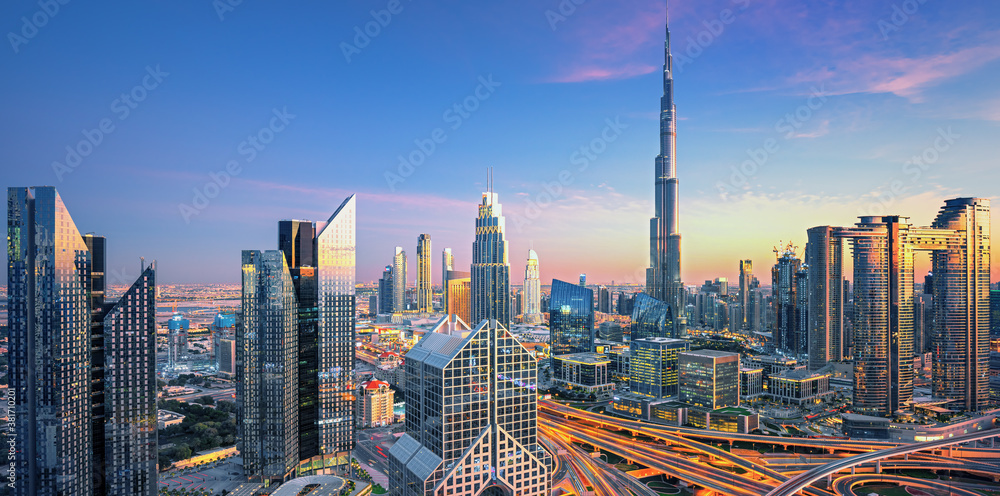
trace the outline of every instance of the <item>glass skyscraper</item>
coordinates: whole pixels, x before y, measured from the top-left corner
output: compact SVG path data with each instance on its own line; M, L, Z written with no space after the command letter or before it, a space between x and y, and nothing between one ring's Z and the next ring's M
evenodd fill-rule
M406 312L407 264L407 259L405 251L400 247L396 247L393 259L393 303L391 312Z
M419 234L417 242L417 312L433 312L432 268L431 237L429 234Z
M843 297L845 288L845 280L843 272L844 260L844 239L835 234L843 228L827 226L818 226L808 230L805 261L809 268L807 289L808 307L808 326L807 333L809 364L809 369L814 371L826 366L829 361L843 361L847 355L847 345L845 337L845 314Z
M594 328L593 291L582 286L575 285L558 280L552 281L549 303L550 354L554 356L593 351L595 335Z
M240 449L246 475L252 481L268 483L286 481L294 477L299 458L298 306L292 279L282 251L247 251L242 252L242 323L237 332L238 351L237 360L237 399L240 406Z
M739 405L739 373L740 365L739 354L714 350L697 350L679 354L679 402L711 410Z
M454 257L451 248L445 248L442 252L442 289L441 308L445 314L450 313L448 306L448 272L454 270Z
M475 239L473 245L473 261L471 269L471 307L472 323L478 323L485 319L495 319L506 329L510 324L510 298L508 244L505 235L505 220L497 194L490 191L483 194L476 221Z
M11 492L15 496L108 495L155 495L157 452L155 386L155 287L153 266L147 268L116 305L105 305L105 238L81 235L57 191L54 187L8 188L8 293L10 384L13 406L9 414L15 420L11 466L19 477Z
M523 285L523 307L521 311L526 320L532 320L530 316L539 316L541 313L540 301L541 297L541 290L539 274L539 262L537 254L534 250L529 250L527 260Z
M684 336L676 336L675 333L678 328L674 324L672 310L669 304L645 294L641 293L636 295L632 302L631 340L659 337L666 338L679 338Z
M405 357L406 379L405 401L410 414L406 416L406 432L389 450L391 493L400 496L420 496L438 494L490 495L495 494L548 495L552 489L549 475L550 457L537 440L537 418L536 363L527 350L496 319L484 320L472 331L462 322L445 317L413 347Z
M630 375L630 388L633 393L654 398L666 398L678 395L678 358L680 353L688 351L690 346L688 341L684 340L661 337L651 337L631 341L629 365Z
M774 345L777 350L794 356L804 352L800 347L800 316L798 301L798 286L796 282L796 275L801 268L801 260L797 257L793 246L789 245L779 254L776 264L772 267L772 298L774 322L772 332Z
M386 265L383 271L383 274L378 283L378 313L393 313L394 287L393 265Z

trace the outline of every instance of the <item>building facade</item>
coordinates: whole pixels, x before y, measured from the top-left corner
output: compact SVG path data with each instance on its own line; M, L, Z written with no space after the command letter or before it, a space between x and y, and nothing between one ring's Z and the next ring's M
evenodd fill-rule
M539 262L537 254L534 250L529 250L526 266L523 287L523 307L520 312L525 316L526 320L530 320L531 316L540 317L541 311L540 303L541 299L541 290L539 270Z
M820 226L809 229L805 260L809 268L807 291L808 310L807 341L810 370L818 370L831 361L843 361L847 355L846 351L844 303L843 298L845 286L844 269L844 240L836 234L841 228L829 226Z
M552 356L553 381L569 390L587 393L599 393L612 391L615 387L610 375L611 367L611 360L602 354L594 353L575 353L575 354Z
M448 272L454 270L454 257L451 248L445 248L442 252L442 290L441 307L445 314L449 313L448 306Z
M699 350L680 353L678 357L679 375L679 402L709 410L739 406L740 402L739 390L740 368L740 354L711 350ZM633 356L633 371L635 366Z
M473 245L473 261L471 269L471 311L472 321L479 322L485 319L496 319L506 329L510 324L510 268L508 258L508 243L505 237L505 221L498 195L491 191L483 194L482 201L478 208L475 238Z
M407 374L406 403L410 413L406 417L406 432L390 449L390 491L398 496L490 495L497 494L548 495L551 489L549 456L537 440L537 422L536 363L526 349L496 320L484 320L472 331L462 322L445 318L404 357Z
M592 352L594 348L595 335L594 328L593 291L587 288L557 280L553 280L550 293L549 310L550 349L553 356Z
M419 234L417 243L417 311L429 313L434 311L433 304L432 269L432 263L431 236L428 234Z
M677 396L679 392L679 354L689 351L689 341L662 337L650 337L631 341L629 357L629 383L631 391L636 394L654 398L665 398Z
M375 380L363 382L357 386L357 411L356 418L358 428L384 427L393 423L394 419L393 405L394 401L394 392L386 381Z
M405 251L400 247L396 247L393 259L393 313L404 312L407 310L407 300L406 296L407 284L407 260Z
M659 337L666 338L679 338L684 337L675 335L677 328L674 322L672 309L668 303L656 299L645 294L637 294L632 303L632 313L630 333L630 340Z

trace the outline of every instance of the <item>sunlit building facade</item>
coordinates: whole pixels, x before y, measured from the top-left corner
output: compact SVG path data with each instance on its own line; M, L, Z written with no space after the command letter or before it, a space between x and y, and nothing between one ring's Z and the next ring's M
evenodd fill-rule
M534 250L529 250L526 266L523 287L523 307L520 312L527 318L529 316L540 316L541 312L540 302L541 300L541 290L539 270L539 262L537 254Z
M594 325L593 291L584 287L553 279L549 303L549 316L550 346L552 355L563 355L589 352L593 351L595 338Z
M442 290L441 307L445 314L449 313L448 306L448 272L454 270L454 257L451 248L445 248L442 252Z
M407 310L406 304L407 302L406 294L407 286L407 259L405 251L400 247L396 247L393 259L393 299L392 312L403 312Z
M394 401L394 392L386 381L372 380L359 383L357 390L357 410L356 419L358 428L384 427L393 423L394 417L393 405Z
M496 494L541 496L550 494L549 456L537 440L537 422L536 363L526 349L496 320L484 320L473 330L459 320L443 319L433 331L428 333L405 356L407 383L405 402L409 411L423 413L406 415L406 433L390 448L390 492L398 496L491 495Z
M447 307L450 315L456 315L467 323L471 317L471 273L462 271L449 271L448 276L448 300Z
M846 346L844 304L843 299L845 286L844 267L844 239L836 234L842 228L829 226L819 226L808 230L805 260L808 267L808 283L807 287L808 309L807 315L808 323L807 333L809 364L809 370L818 370L832 361L843 361L847 355Z
M473 245L473 261L471 269L471 314L474 322L479 322L485 319L496 319L506 329L510 322L510 268L508 258L508 243L505 237L505 219L502 213L502 207L497 194L490 191L483 194L482 201L478 208L475 238Z
M790 244L779 253L776 264L772 267L772 304L773 324L772 333L775 349L780 352L796 356L805 351L800 348L802 343L800 332L800 310L797 290L796 275L801 270L801 260L797 257L793 246Z
M432 264L432 259L431 238L430 234L419 234L417 242L417 312L433 312Z

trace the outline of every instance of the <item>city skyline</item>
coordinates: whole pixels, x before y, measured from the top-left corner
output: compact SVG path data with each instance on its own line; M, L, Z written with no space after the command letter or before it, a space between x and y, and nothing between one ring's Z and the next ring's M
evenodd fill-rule
M496 167L494 190L506 199L512 253L534 248L547 263L541 280L589 273L591 282L643 283L653 194L648 187L649 158L656 153L657 118L648 104L663 91L655 60L662 58L662 2L589 3L564 16L557 6L516 2L487 7L453 6L462 23L440 13L444 7L408 5L348 62L342 48L372 19L367 9L349 7L321 32L315 21L271 6L242 5L230 12L187 11L188 7L156 7L141 13L64 8L38 35L0 55L20 77L3 83L6 91L23 96L10 109L17 118L3 126L10 184L56 184L82 224L126 243L109 248L110 269L138 277L137 253L160 261L162 283L238 283L238 253L242 246L271 246L266 227L276 218L318 218L356 189L359 203L359 281L376 281L392 246L408 246L421 231L455 250L456 269L463 270L472 258L469 224L488 164ZM957 11L929 3L897 24L892 6L844 2L823 6L773 1L676 2L671 7L679 115L678 171L683 180L680 214L685 217L682 279L691 284L723 275L735 280L741 258L769 265L771 246L789 238L803 248L807 229L816 225L852 225L862 213L898 214L929 226L942 200L959 197L995 198L978 185L996 183L990 154L1000 103L987 84L1000 72L996 5L974 1ZM237 55L224 39L263 27L300 32L295 40L323 39L301 56L318 58L319 64L291 64L275 59L275 41L259 40ZM278 86L210 77L196 94L192 75L216 64L221 56L237 79L250 67L274 63L286 71ZM102 39L79 36L81 29L119 22L129 15L128 33L144 33L134 50L106 54ZM448 136L419 168L390 187L384 175L440 126ZM56 173L52 166L107 116L115 127L71 172ZM243 170L185 221L179 208L235 157ZM146 50L153 39L170 39L181 17L196 18L191 40L219 51ZM236 150L247 135L273 125L274 140L250 162ZM455 131L441 113L471 94L478 109ZM527 200L537 200L565 169L571 176L553 206L532 209ZM144 99L126 113L110 110L114 100L145 80ZM599 138L607 141L584 172L572 163L575 151ZM340 73L332 93L355 94L367 110L300 81L326 80ZM731 172L748 160L747 151L763 150L765 163L745 181ZM495 50L512 35L495 27L492 18L525 28L508 56ZM384 67L422 74L407 82L383 82ZM64 48L80 37L79 49L95 53L86 65ZM73 83L62 82L41 65L78 72ZM442 46L424 31L446 33L458 42ZM414 100L394 85L412 85L427 97ZM781 133L802 106L803 127ZM124 212L114 225L98 219L109 209ZM587 247L573 241L572 232L589 232ZM506 147L486 146L511 128L520 130L501 139ZM403 119L381 132L390 110ZM922 154L929 158L927 170L907 161ZM107 178L103 196L85 194ZM311 17L324 18L331 7L322 6ZM11 17L32 16L35 4ZM773 139L779 151L767 152L764 145ZM302 175L282 173L290 165Z

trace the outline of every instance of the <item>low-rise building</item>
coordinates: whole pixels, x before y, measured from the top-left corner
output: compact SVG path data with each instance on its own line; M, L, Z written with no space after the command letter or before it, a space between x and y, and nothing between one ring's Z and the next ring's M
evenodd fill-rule
M785 371L770 377L767 395L774 400L783 403L800 405L820 402L836 393L830 389L830 373L809 372L804 366L793 370Z
M577 353L564 355L554 356L552 364L553 381L557 384L571 390L578 390L588 393L611 391L615 388L610 376L610 359L603 355L595 353Z
M394 398L394 392L385 381L372 380L361 383L358 388L358 397L356 401L357 416L357 424L359 428L378 427L383 427L391 424L394 420L393 402Z
M764 396L765 391L763 385L763 368L748 368L742 367L740 370L740 396L741 400L746 401L752 400Z
M739 389L740 369L740 354L707 349L682 353L678 354L679 374L679 402L709 410L739 406L740 402Z
M159 430L161 430L173 425L178 425L182 423L185 417L185 415L175 412L161 409L157 411L157 426Z

